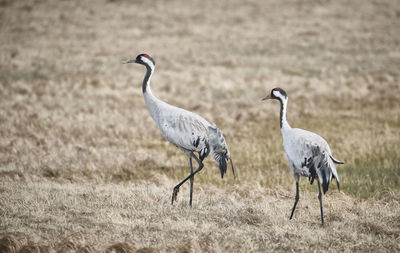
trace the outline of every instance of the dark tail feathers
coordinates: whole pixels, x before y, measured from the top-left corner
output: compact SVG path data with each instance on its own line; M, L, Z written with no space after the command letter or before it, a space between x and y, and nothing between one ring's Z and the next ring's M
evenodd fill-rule
M219 161L219 166L221 174L221 178L223 178L226 173L227 169L227 160L231 161L230 162L232 171L234 178L236 178L235 172L232 160L231 158L223 157L221 157Z
M234 174L234 170L232 160L231 160L229 151L223 135L221 131L214 125L215 126L210 126L208 127L209 133L209 141L210 151L211 155L218 164L218 165L220 169L222 179L227 170L227 160L230 160L232 168Z
M326 172L323 168L321 171L322 177L322 183L323 191L324 195L328 190L330 181L329 183L329 181L327 177Z
M227 167L227 163L225 157L221 157L219 161L219 166L221 174L221 178L223 178L225 173L226 173Z
M332 156L330 155L329 155L332 160L335 164L344 164L344 162L343 162L339 160L338 160Z

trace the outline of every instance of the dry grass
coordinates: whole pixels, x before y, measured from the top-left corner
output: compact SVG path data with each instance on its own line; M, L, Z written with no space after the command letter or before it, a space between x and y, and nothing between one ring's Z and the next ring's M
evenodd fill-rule
M217 1L91 1L0 1L0 238L0 250L12 252L171 251L323 251L399 251L400 149L400 33L400 6L395 0L373 1ZM230 176L221 181L214 162L208 159L205 168L195 179L194 209L188 208L186 187L181 193L176 207L169 204L172 187L188 173L187 162L183 154L163 139L145 108L140 86L145 71L142 67L121 65L120 60L146 52L154 57L157 67L153 80L153 91L161 99L196 112L218 125L224 132L239 174L237 181ZM338 167L343 192L339 193L332 187L325 198L326 226L320 227L316 187L301 183L301 199L293 221L288 221L288 215L294 198L294 184L283 154L278 119L278 104L259 101L270 89L277 86L284 88L290 96L288 114L290 125L319 133L329 142L335 156L347 164Z
M4 194L2 200L9 204L1 209L2 214L8 214L3 220L2 226L8 227L8 233L0 245L10 245L6 238L16 241L15 249L27 245L53 248L57 251L69 248L79 250L101 251L118 242L127 242L134 249L152 248L163 251L195 252L204 251L267 251L271 250L320 251L326 249L337 251L391 251L400 250L398 239L400 231L399 196L393 195L384 200L377 201L373 200L361 201L341 193L334 192L325 197L326 226L322 227L320 223L318 201L315 193L303 192L294 220L289 222L288 217L293 201L293 193L286 191L269 189L255 185L232 186L221 189L211 185L204 184L196 187L196 197L193 209L187 206L188 187L182 191L177 205L170 206L170 186L175 182L162 175L158 180L163 184L146 183L138 184L113 184L101 185L59 184L53 182L2 184L1 188ZM17 233L23 227L23 234Z

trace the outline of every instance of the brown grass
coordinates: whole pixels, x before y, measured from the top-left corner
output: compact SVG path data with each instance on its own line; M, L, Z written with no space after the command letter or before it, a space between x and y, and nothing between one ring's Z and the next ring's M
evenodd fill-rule
M400 153L400 50L400 5L394 0L372 1L195 1L47 1L0 1L0 252L114 252L283 251L399 251ZM196 112L215 123L223 130L238 172L236 181L230 174L223 181L219 178L216 165L211 159L206 159L205 168L195 179L194 208L188 208L187 186L181 190L176 206L169 204L172 187L188 173L186 156L163 139L145 108L140 85L145 71L141 66L120 64L120 60L143 52L151 54L158 65L152 84L154 93L163 100ZM342 189L339 194L333 185L324 199L326 226L320 227L316 186L302 181L299 206L291 222L288 217L294 196L294 183L283 154L278 119L278 104L259 101L272 87L283 87L289 94L288 118L291 125L317 132L329 142L335 156L347 164L338 167Z
M320 251L326 249L337 251L367 251L371 250L388 251L399 250L400 217L398 211L400 207L398 196L393 196L387 200L374 200L360 201L343 193L333 192L325 197L326 226L322 227L320 223L318 201L315 193L303 192L294 219L290 222L288 218L293 201L292 192L270 189L255 185L236 185L221 189L208 184L196 185L194 208L190 208L187 204L188 187L180 193L178 205L170 206L170 190L175 181L160 175L159 180L163 184L146 183L90 186L77 184L62 184L51 182L27 183L1 186L8 198L9 207L2 213L9 213L3 220L4 226L8 227L9 234L4 237L1 245L12 246L16 249L26 246L51 247L57 251L65 251L69 250L94 252L113 248L118 252L152 248L163 251L266 251L271 250ZM23 234L16 233L21 227L25 227ZM35 239L28 236L35 235Z

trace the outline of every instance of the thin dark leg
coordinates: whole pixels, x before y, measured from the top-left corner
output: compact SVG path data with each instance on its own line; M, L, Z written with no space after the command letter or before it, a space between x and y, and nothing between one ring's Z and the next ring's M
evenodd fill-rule
M292 219L294 212L295 209L298 201L299 199L299 184L297 180L296 182L296 193L294 205L292 209L291 216L290 214L290 219Z
M320 207L321 217L322 225L324 225L324 219L323 212L322 199L322 195L320 187L320 183L318 179L317 182L318 180L318 187L319 191L318 198L320 203Z
M235 179L236 178L235 173L234 167L233 164L232 159L229 159L230 161L231 166L234 178Z
M190 201L189 203L191 207L192 205L192 201L193 189L194 177L193 173L192 160L192 156L190 156L189 159L189 161L191 173L192 176L190 178Z
M179 191L179 187L189 179L193 176L200 171L201 171L204 166L201 160L199 160L192 152L192 156L198 163L199 167L183 180L178 184L174 187L172 198L171 204L173 204L174 200L176 201L176 198Z

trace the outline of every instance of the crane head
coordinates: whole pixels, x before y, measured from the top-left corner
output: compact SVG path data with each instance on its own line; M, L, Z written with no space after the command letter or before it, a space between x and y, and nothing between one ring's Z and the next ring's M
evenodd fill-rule
M285 91L283 89L279 88L275 88L271 90L270 94L263 98L262 99L262 100L273 99L281 100L282 101L287 99L287 95Z
M150 67L152 70L155 66L155 63L152 57L147 54L139 54L135 59L123 60L122 62L123 64L132 63L136 63L144 65L147 67Z

